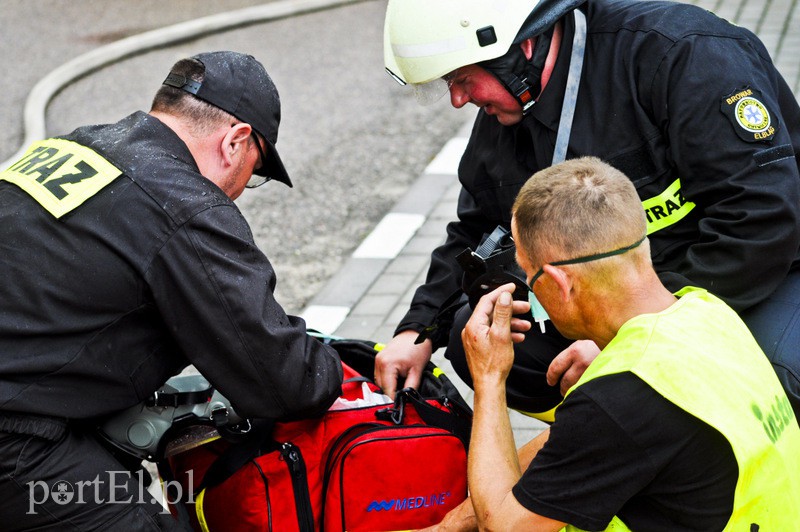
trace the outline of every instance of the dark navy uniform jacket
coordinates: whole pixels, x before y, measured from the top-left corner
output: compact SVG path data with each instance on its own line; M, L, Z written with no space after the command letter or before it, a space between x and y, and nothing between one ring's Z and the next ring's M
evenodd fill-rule
M800 178L796 153L800 152L800 108L790 88L776 70L763 44L750 31L730 24L697 7L677 3L591 0L581 7L587 17L587 45L567 157L597 156L626 173L635 184L646 211L654 266L665 285L673 291L687 285L701 286L718 295L739 312L765 299L800 261ZM480 111L458 170L462 188L458 205L459 220L448 225L448 241L434 252L426 283L417 290L410 309L397 330L418 330L431 323L441 303L460 286L460 270L453 257L467 247L472 248L498 225L509 227L513 200L528 176L552 163L575 25L571 15L566 17L565 34L553 75L532 111L517 126L501 126L494 117ZM577 216L594 216L589 211Z
M275 273L266 256L257 248L249 227L236 205L213 183L201 175L188 148L172 130L153 117L139 111L115 124L84 127L39 149L12 168L21 179L34 178L45 185L44 196L52 192L54 204L81 193L79 187L99 176L95 163L80 159L88 146L122 173L58 219L18 185L0 179L0 344L0 411L79 419L102 415L130 406L150 396L167 379L191 362L244 416L293 417L323 412L339 394L343 372L335 351L307 335L303 320L287 315L274 298Z

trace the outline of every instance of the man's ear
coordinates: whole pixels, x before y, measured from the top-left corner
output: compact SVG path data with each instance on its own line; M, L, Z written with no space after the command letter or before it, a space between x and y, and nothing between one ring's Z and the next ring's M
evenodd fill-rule
M567 270L546 263L543 267L544 272L552 278L557 285L563 302L568 302L572 293L573 280L570 274Z
M520 46L527 60L531 59L533 51L533 38L528 38L520 43Z
M229 165L233 163L233 156L238 153L246 149L252 129L250 125L245 123L239 123L232 126L229 131L225 134L221 142L221 146L222 156L225 161Z

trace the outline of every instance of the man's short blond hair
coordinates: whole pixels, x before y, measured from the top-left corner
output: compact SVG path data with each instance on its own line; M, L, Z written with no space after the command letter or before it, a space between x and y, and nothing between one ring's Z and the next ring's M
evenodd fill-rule
M562 260L609 251L632 244L643 237L646 231L646 220L644 210L633 184L622 172L594 157L584 157L563 162L536 173L524 184L517 197L512 209L517 231L517 246L534 262Z

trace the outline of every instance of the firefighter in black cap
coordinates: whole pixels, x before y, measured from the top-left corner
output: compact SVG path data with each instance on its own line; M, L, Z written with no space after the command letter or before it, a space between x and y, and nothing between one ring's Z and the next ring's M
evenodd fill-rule
M646 213L654 268L671 292L689 285L702 287L720 297L740 314L773 364L796 412L800 413L800 213L800 106L761 42L751 31L731 24L696 6L670 2L621 0L519 0L496 3L473 0L389 0L385 28L386 69L428 101L448 92L455 108L471 103L481 108L459 166L458 220L448 226L446 243L434 251L425 284L419 287L391 342L376 359L376 378L386 392L394 392L398 378L415 387L423 365L440 346L465 382L471 382L459 335L471 312L467 295L476 300L486 283L474 283L477 294L463 294L471 288L456 257L467 249L476 251L483 237L499 226L510 230L511 206L522 184L535 172L562 160L591 154L608 162L633 180ZM547 313L534 304L536 326L515 349L516 359L507 384L509 406L551 422L555 406L599 350L590 342L565 340L547 321ZM573 216L594 218L597 224L607 223L591 212L575 212ZM526 285L517 279L523 298Z
M288 419L323 413L341 392L342 364L333 350L308 336L303 320L287 315L272 295L277 277L268 259L256 246L250 228L233 200L246 189L273 179L292 186L275 146L280 118L279 94L263 66L251 56L227 51L201 54L176 63L155 96L150 113L137 112L114 124L82 127L67 135L35 143L22 158L0 174L0 300L0 515L4 530L75 528L79 529L152 530L177 526L160 505L145 495L134 477L98 443L91 431L94 421L145 400L170 377L192 363L244 416Z

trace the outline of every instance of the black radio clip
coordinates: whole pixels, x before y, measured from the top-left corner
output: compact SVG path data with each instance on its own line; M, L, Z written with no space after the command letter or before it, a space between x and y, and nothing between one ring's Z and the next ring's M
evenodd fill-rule
M518 265L515 258L516 249L510 231L499 225L492 233L485 238L475 251L468 248L455 257L463 270L462 283L462 289L469 299L470 306L474 308L481 297L503 284L514 283L516 288L513 294L514 299L518 300L527 301L529 288L525 280L525 274Z

